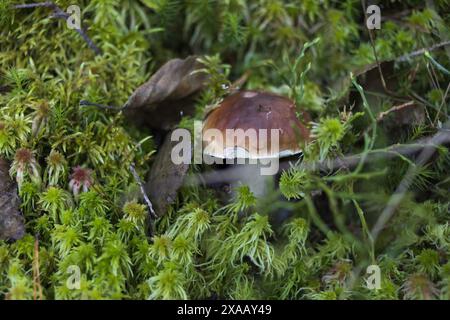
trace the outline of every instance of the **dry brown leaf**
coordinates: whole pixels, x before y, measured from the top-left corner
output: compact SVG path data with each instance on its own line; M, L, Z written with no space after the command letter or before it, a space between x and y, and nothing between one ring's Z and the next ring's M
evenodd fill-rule
M158 216L162 216L167 212L168 206L175 202L179 188L183 185L184 179L188 171L189 165L185 164L175 165L171 159L171 152L173 147L177 142L171 142L171 131L166 136L165 140L155 158L148 177L146 186L146 190L153 205L155 211Z

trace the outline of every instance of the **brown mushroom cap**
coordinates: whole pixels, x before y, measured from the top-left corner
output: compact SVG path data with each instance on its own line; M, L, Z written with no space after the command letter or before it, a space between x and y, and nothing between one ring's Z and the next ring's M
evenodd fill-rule
M285 97L271 93L258 91L241 91L225 98L221 104L207 115L203 125L203 134L204 154L220 158L251 158L255 159L276 157L280 158L301 153L300 143L309 140L310 133L306 127L296 116L295 102ZM256 129L256 133L260 129L267 129L267 138L260 142L259 135L257 141L251 141L242 134L237 135L235 139L226 139L226 129L241 129L245 131L249 129ZM272 147L271 136L271 129L279 129L279 148ZM222 141L211 138L211 135L205 135L207 129L218 129L223 135Z

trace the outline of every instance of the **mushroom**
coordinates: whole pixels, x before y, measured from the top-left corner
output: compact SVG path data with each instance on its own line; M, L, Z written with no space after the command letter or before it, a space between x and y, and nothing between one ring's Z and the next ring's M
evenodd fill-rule
M296 115L295 103L288 98L272 93L260 91L240 91L225 98L220 105L209 113L204 120L202 135L205 162L223 163L224 161L228 164L236 162L245 166L245 170L240 181L249 185L255 195L263 195L265 191L265 180L262 166L283 158L291 157L302 153L301 145L310 139L309 131ZM305 113L301 116L309 122L309 116Z

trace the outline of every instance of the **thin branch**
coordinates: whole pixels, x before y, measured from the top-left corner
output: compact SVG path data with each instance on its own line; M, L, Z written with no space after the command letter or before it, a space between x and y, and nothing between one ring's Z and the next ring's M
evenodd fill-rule
M126 106L121 107L106 105L96 103L85 100L81 100L79 103L80 106L94 106L100 108L113 110L120 111L126 108L124 107Z
M58 18L63 19L67 21L70 15L64 11L57 5L50 1L45 2L35 3L15 5L12 7L15 9L24 9L31 8L44 7L53 9L54 13L51 17L54 18ZM86 30L83 28L77 29L76 27L74 30L84 39L90 49L94 51L96 55L101 55L102 53L101 49L97 47L87 34Z
M53 8L56 6L53 2L49 1L45 2L33 3L28 4L24 4L14 5L14 8L17 9L33 8L40 7L49 7Z
M246 83L251 73L250 71L246 71L244 74L230 85L229 92L230 94L235 92L239 91L242 86Z
M33 277L33 296L34 300L38 300L37 299L41 300L43 299L42 288L40 278L39 254L39 238L37 235L35 238L33 254L33 261L32 265Z
M374 244L380 233L384 228L387 223L392 217L405 196L407 191L410 187L420 167L429 161L438 146L450 143L450 121L444 125L444 129L442 129L432 137L428 139L428 143L423 147L421 152L417 159L417 163L410 165L410 166L406 174L401 181L396 190L389 200L386 206L371 231L370 235ZM357 267L353 269L352 274L353 276L349 285L349 290L351 290L355 285L358 278L362 271L362 266L366 263L362 261Z
M149 216L149 235L151 236L153 235L152 224L152 219L156 219L158 217L157 216L153 208L153 206L145 191L143 184L140 178L135 169L134 164L130 164L129 168L133 175L133 176L140 188L141 193L146 203L149 210L150 215Z
M440 114L442 109L445 104L447 97L450 91L450 82L449 82L446 90L442 99L442 101L440 105L437 113L435 117L435 120L433 121L433 125L437 125L436 124L438 120L439 114Z
M423 48L406 54L395 58L382 60L380 63L391 62L406 62L410 60L411 58L425 54L426 52L430 52L435 50L446 46L450 46L450 40L443 42L439 43L427 48ZM378 63L373 63L359 69L354 72L355 76L359 76L373 69L374 68L378 67Z
M383 118L392 112L401 110L407 107L414 105L416 103L413 101L408 101L408 102L398 105L392 107L386 111L379 113L378 117L377 115L377 120L378 122L382 120L383 120Z
M416 51L414 51L408 54L406 54L395 59L395 61L403 62L407 61L412 58L417 56L425 54L425 52L429 52L433 51L442 47L449 46L450 44L450 39L449 41L445 41L434 45L428 48L423 48Z

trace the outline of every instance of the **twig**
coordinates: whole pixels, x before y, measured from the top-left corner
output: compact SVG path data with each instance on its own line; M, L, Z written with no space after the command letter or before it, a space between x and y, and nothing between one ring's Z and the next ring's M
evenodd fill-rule
M416 163L411 165L394 193L389 200L386 207L379 217L375 225L370 232L371 241L374 244L381 231L383 230L386 224L392 217L401 202L404 198L407 191L410 187L416 174L418 171L420 166L423 166L432 156L436 150L437 146L450 143L450 129L445 127L450 125L450 121L444 125L444 129L441 130L432 137L428 139L430 141L421 149L422 151L418 157ZM349 291L356 285L356 280L361 273L364 262L361 262L352 272L353 278L349 285Z
M149 216L149 235L151 236L153 235L152 224L152 218L156 220L157 216L153 208L153 206L145 191L143 184L140 178L135 169L134 164L130 164L129 168L133 175L133 176L140 188L141 193L146 203L149 210L150 215Z
M230 94L236 92L240 90L240 89L247 81L251 73L250 71L246 71L244 74L230 85L229 92Z
M81 100L79 103L80 106L94 106L100 108L114 110L120 111L124 109L125 109L126 106L121 107L106 105L96 103L85 100Z
M18 9L24 9L31 8L44 7L53 9L54 13L53 18L58 18L66 20L71 16L62 10L59 6L54 3L50 1L46 1L48 2L43 2L26 4L14 5L13 8ZM74 30L84 39L90 49L94 51L96 55L101 55L102 53L101 49L97 47L87 34L85 28L75 28Z
M414 51L408 54L406 54L395 59L395 61L404 62L414 57L425 54L426 51L430 52L442 47L449 46L450 44L450 39L449 41L445 41L434 45L428 48L423 48L416 51Z
M151 214L153 218L157 218L157 217L154 211L153 206L146 193L142 182L140 178L135 169L134 164L131 164L130 166L130 170L131 170L134 177L139 186L143 196L147 204Z
M445 105L446 99L449 93L450 89L450 82L449 82L446 90L442 99L442 101L440 105L437 113L435 117L435 120L433 121L433 125L436 125L439 115L444 105Z
M29 8L44 7L54 7L55 5L53 2L49 1L45 2L33 3L28 4L24 4L14 5L14 8L19 9Z
M377 115L377 120L378 122L382 120L387 115L392 112L401 110L407 107L414 105L416 103L413 101L408 101L408 102L398 105L392 107L386 111L379 113L378 117Z
M396 145L383 149L374 150L370 151L368 156L365 161L365 163L369 163L374 162L380 159L391 159L400 156L407 157L412 156L423 149L430 148L435 148L438 146L435 142L434 137L428 137L411 144ZM308 170L319 171L334 171L343 168L351 169L358 165L361 158L361 155L352 155L328 161L322 161L309 163L305 163L304 167ZM438 133L442 139L439 145L450 143L450 131L446 130L440 130Z
M445 97L447 96L449 88L450 88L450 83L444 96L444 98L440 108L438 108L433 105L431 105L425 100L416 94L412 92L411 94L412 98L417 99L415 100L411 100L399 105L396 105L385 111L379 113L376 119L377 122L381 122L387 115L393 112L401 110L414 105L416 104L421 105L423 104L429 106L433 108L437 111L437 114L435 120L436 122L438 117L442 112L442 107L445 101ZM368 129L364 130L362 136L370 130L370 128L366 128Z

